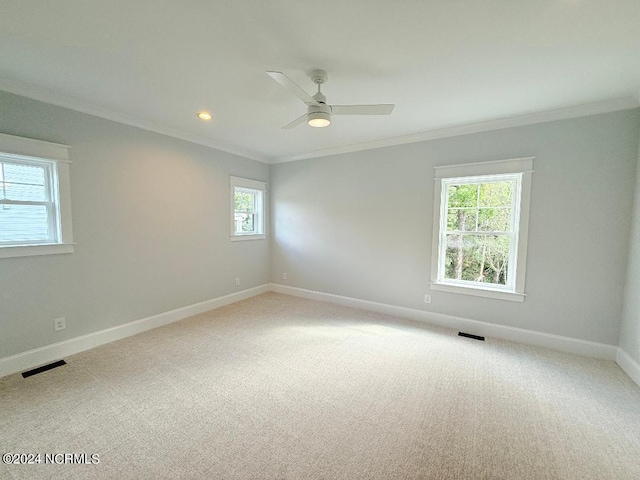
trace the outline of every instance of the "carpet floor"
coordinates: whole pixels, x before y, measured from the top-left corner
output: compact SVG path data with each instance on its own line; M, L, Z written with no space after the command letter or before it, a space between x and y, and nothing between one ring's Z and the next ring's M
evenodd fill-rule
M614 362L597 360L489 338L485 342L459 337L455 331L388 316L274 293L268 293L66 358L67 365L25 379L17 374L0 379L0 453L41 453L40 465L0 465L0 479L70 478L173 479L640 479L640 390ZM87 454L74 460L91 463L91 454L98 454L98 464L72 464L58 456L45 465L45 454Z

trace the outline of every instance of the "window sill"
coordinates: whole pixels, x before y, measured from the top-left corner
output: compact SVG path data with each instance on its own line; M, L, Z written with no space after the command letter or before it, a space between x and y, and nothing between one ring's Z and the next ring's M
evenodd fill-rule
M504 291L468 286L464 286L441 283L431 282L429 289L439 291L476 296L517 302L524 302L525 297L525 293L520 293Z
M233 241L257 240L261 240L266 239L266 234L250 234L248 235L236 235L230 236L230 240Z
M32 256L55 254L60 254L73 253L74 251L75 244L71 243L64 244L39 244L27 245L5 246L0 246L0 258L6 258Z

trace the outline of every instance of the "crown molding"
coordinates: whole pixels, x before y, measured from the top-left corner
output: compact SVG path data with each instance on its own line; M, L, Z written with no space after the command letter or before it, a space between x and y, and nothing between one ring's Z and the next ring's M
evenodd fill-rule
M57 93L45 88L31 86L5 78L0 77L0 89L9 93L25 97L104 119L182 140L216 149L224 152L265 163L271 163L271 158L261 154L211 140L207 138L185 132L175 128L144 120L105 108L77 98Z
M0 90L93 116L201 145L267 164L275 164L393 146L509 128L612 112L640 107L640 91L637 96L632 96L532 113L528 114L448 127L372 141L323 149L290 156L273 157L219 142L170 127L141 119L86 102L77 98L60 94L45 88L30 86L0 76Z
M631 109L640 107L639 99L632 96L604 101L561 108L529 114L502 118L467 124L458 125L444 128L368 142L324 149L297 155L281 157L270 160L272 164L282 163L314 158L393 146L464 135L535 124Z

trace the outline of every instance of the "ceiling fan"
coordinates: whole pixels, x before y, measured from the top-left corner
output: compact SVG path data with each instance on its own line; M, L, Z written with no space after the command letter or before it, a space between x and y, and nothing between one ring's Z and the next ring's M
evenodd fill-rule
M313 70L310 74L311 80L318 85L317 93L311 96L282 72L272 71L266 72L269 76L286 88L305 103L308 107L308 112L281 128L286 129L290 129L302 123L306 120L309 126L316 127L325 127L330 125L332 115L387 115L391 114L394 108L395 104L355 105L330 105L326 103L326 98L321 91L321 85L327 81L327 73L323 70Z

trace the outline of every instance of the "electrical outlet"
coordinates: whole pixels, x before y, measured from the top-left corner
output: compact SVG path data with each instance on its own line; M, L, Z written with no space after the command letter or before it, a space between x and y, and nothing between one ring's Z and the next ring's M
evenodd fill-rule
M282 274L282 279L285 280L287 279L287 274L288 273L284 272Z
M62 330L66 328L66 324L65 317L62 317L54 319L54 331L57 331Z
M240 286L240 278L236 278L235 281L236 286Z
M431 303L431 295L425 295L424 298L424 303L428 303L427 304Z

